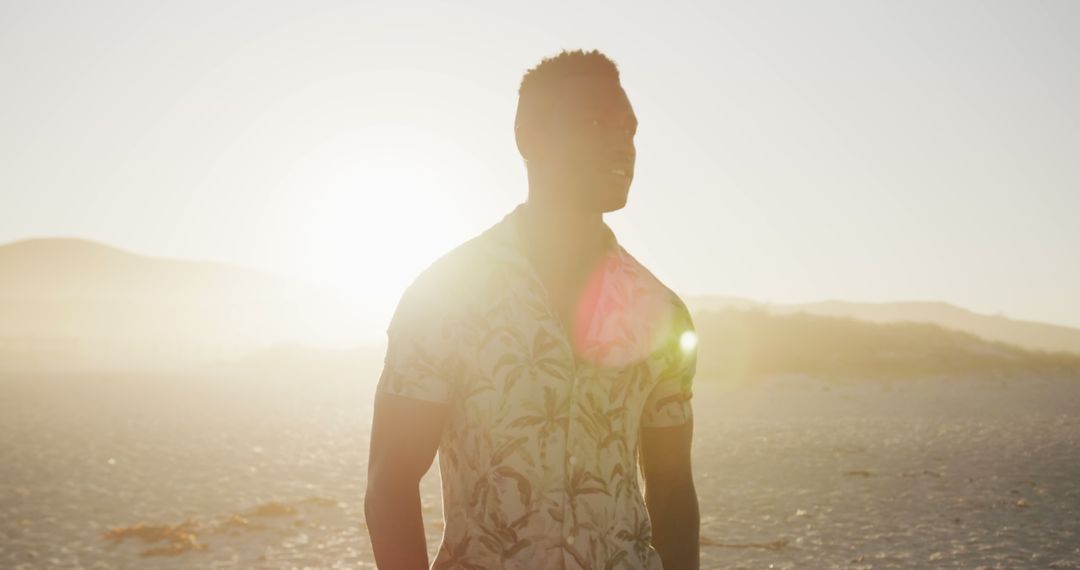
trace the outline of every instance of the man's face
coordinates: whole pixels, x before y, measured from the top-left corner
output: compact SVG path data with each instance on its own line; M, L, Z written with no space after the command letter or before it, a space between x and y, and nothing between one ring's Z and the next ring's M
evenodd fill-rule
M626 94L618 83L609 79L583 77L570 79L556 97L540 136L540 152L535 165L544 169L557 181L561 198L574 207L591 212L608 212L618 210L625 205L634 170L636 152L633 140L637 127L637 120ZM531 158L530 169L535 164Z

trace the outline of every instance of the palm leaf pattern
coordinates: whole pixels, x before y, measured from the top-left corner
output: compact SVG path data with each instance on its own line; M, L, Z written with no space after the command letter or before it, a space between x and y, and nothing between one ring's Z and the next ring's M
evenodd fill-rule
M388 329L387 357L377 390L449 405L450 414L438 454L443 488L445 531L434 569L518 568L660 568L660 559L651 545L651 528L640 490L637 467L638 438L641 427L675 425L693 420L690 402L696 355L681 351L679 337L694 327L682 302L610 237L609 257L597 268L595 294L583 336L568 339L522 249L517 230L518 209L490 229L438 260L405 291Z

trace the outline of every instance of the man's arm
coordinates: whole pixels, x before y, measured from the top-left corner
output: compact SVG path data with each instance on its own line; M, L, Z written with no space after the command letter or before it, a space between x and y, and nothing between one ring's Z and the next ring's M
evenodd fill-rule
M439 444L447 415L447 405L378 392L375 399L369 455L367 488L364 501L366 521L377 565L381 568L409 570L428 570L427 548L420 503L419 482L430 467Z
M665 570L699 570L699 530L700 522L697 498L691 471L691 447L693 427L692 421L680 425L668 427L643 427L641 431L640 456L645 485L645 499L652 525L652 544L660 555Z

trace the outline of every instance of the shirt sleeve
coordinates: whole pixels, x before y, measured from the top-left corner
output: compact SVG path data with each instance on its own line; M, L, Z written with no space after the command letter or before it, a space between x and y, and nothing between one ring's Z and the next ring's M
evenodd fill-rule
M691 422L693 417L691 400L692 396L692 382L696 371L697 351L697 337L689 312L680 300L678 301L672 324L657 357L660 363L657 369L657 382L647 398L641 417L641 427L671 427Z
M458 352L454 321L445 296L435 288L426 286L419 278L402 296L387 330L387 348L383 369L378 382L377 391L430 402L444 403L449 401L454 387L461 375L461 359Z

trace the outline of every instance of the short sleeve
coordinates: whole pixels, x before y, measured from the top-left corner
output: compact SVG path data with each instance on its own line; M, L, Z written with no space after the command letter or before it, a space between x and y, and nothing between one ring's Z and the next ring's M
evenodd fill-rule
M461 374L461 359L458 351L454 320L445 293L419 279L406 290L399 303L387 331L387 349L377 391L430 402L444 403L449 401L453 389Z
M669 332L665 336L665 342L654 356L657 361L656 370L657 380L645 403L641 418L641 427L669 427L689 423L693 419L692 404L692 382L696 371L697 351L697 336L688 309L678 300Z

